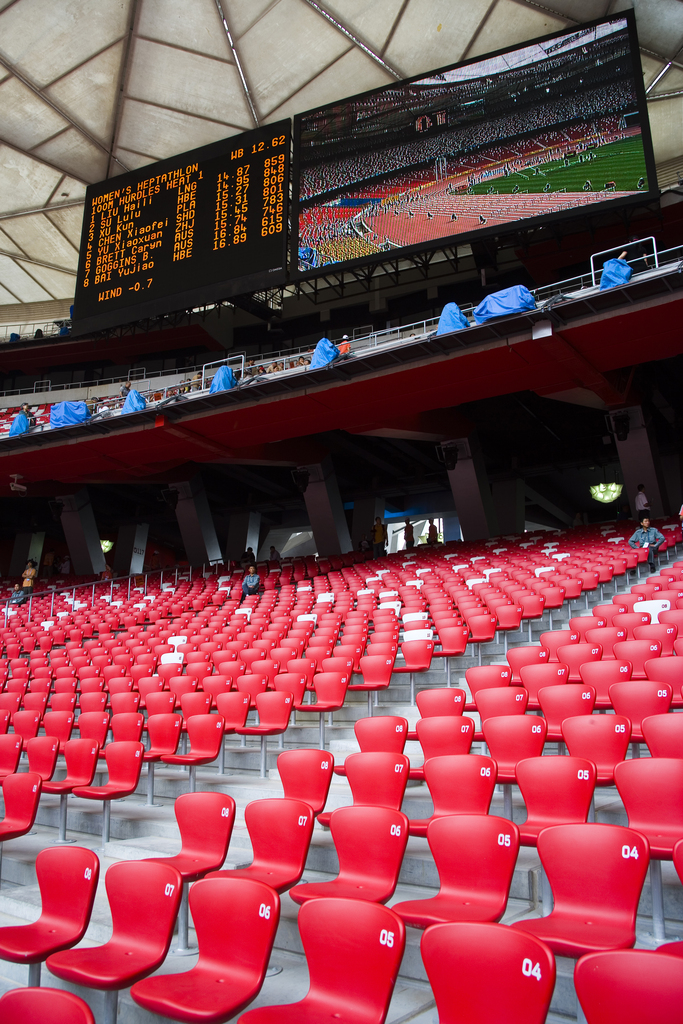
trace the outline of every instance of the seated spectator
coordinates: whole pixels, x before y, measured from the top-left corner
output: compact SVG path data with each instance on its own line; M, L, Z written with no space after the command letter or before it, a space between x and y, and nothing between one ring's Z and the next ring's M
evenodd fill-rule
M14 606L23 604L27 598L27 595L17 582L14 587L11 595L9 599L9 604Z
M242 585L242 600L249 595L257 594L260 586L260 577L257 572L255 565L248 565L248 574L244 577Z
M125 401L129 394L131 389L130 381L128 380L121 384L120 389L120 397Z
M30 427L36 426L36 420L35 415L31 412L30 407L28 403L24 403L21 407L21 410L27 418Z

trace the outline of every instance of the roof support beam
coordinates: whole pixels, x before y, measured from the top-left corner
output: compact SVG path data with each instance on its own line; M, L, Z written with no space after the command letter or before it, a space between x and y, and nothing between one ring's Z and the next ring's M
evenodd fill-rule
M343 35L381 67L396 80L401 80L404 76L385 61L357 36L328 12L320 3L315 0L304 0L308 5L338 30Z
M221 0L215 0L216 7L220 18L239 74L243 89L254 123L255 127L259 127L259 119L246 76L242 66L237 48L233 40L229 25L222 6Z

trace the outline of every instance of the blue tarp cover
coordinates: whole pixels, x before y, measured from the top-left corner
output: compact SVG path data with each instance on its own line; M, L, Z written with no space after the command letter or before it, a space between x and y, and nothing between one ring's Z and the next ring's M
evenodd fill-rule
M232 369L226 366L220 366L212 381L210 388L210 393L213 394L220 391L233 389L237 383Z
M446 304L442 311L439 321L437 331L437 335L449 333L470 327L469 322L458 306L454 301Z
M83 422L88 419L90 415L85 402L70 402L66 401L53 405L50 414L50 428L58 428L73 425Z
M605 262L603 266L603 270L600 282L600 290L604 290L615 286L624 284L628 282L632 275L632 269L625 260L617 259L610 259Z
M131 389L126 398L122 410L122 415L143 410L146 408L146 401L140 393L136 389Z
M29 430L29 422L27 417L22 411L16 415L12 422L9 433L9 436L14 436L22 434Z
M479 324L494 318L513 314L536 308L535 300L527 288L521 284L489 295L474 309L473 314L475 321Z
M330 363L340 356L338 348L328 338L322 338L318 343L311 359L310 369L320 368Z

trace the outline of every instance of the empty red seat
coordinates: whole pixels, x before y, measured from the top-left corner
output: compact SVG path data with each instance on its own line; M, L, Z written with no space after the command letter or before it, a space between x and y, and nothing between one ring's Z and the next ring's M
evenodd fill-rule
M290 891L291 899L300 904L312 899L336 897L366 900L385 904L392 896L396 886L408 837L408 819L401 811L380 807L355 806L339 808L331 814L330 827L339 863L339 874L333 881L298 885Z
M528 696L527 691L521 686L514 685L509 687L478 691L476 699L477 710L480 716L482 727L488 719L501 716L524 715L526 711ZM475 734L475 739L482 739L484 734L480 731Z
M549 652L547 648L540 646L527 646L509 649L506 656L509 665L512 670L511 684L521 684L521 678L520 671L523 666L541 664L546 664L549 660Z
M404 660L404 665L394 665L393 671L399 674L407 673L410 677L411 705L415 703L415 685L414 676L416 672L420 673L428 670L431 664L434 648L434 641L429 639L407 640L400 644L400 650Z
M512 822L491 815L454 815L434 820L428 827L427 837L439 876L440 890L436 896L428 899L407 901L394 905L392 909L409 925L420 928L447 921L497 921L504 915L519 848L519 829Z
M253 861L248 867L211 872L207 877L214 878L246 878L263 882L279 893L285 892L298 882L303 872L314 826L314 817L310 807L302 801L286 798L282 799L262 799L251 802L245 809L245 822L248 830L253 852Z
M112 936L106 944L89 948L81 947L53 954L47 959L47 966L51 973L70 983L106 991L104 1019L107 1023L116 1021L118 992L154 972L163 962L168 952L181 897L182 881L176 869L169 865L147 861L121 861L112 865L106 872L105 883L112 919Z
M409 760L405 755L380 752L355 753L348 756L345 761L346 774L352 793L354 806L366 806L385 807L397 810L401 807L409 773ZM318 815L319 822L325 826L329 826L331 815L329 811Z
M49 736L31 738L26 745L26 750L28 758L29 771L39 775L43 783L49 780L52 776L56 766L59 748L58 741Z
M521 683L528 695L527 710L535 710L539 708L538 697L539 688L557 685L563 685L568 682L569 668L565 665L557 662L553 663L548 662L539 664L523 666L520 670Z
M317 674L314 681L316 700L315 704L303 704L299 707L298 712L315 713L319 714L319 743L320 749L325 749L325 721L324 714L327 712L331 713L343 707L348 686L349 678L347 673L326 672ZM293 672L291 660L288 664L288 670Z
M671 687L667 684L646 680L632 680L615 684L610 687L610 699L616 714L628 718L631 723L631 741L635 743L644 742L642 730L642 720L647 717L657 715L666 715L671 705L672 693Z
M31 772L9 775L4 779L2 789L4 808L4 816L0 824L0 879L1 877L3 842L25 835L33 828L38 808L42 785L40 776Z
M560 661L557 655L557 651L559 647L579 642L579 635L576 631L568 629L569 630L555 630L550 632L542 633L540 637L540 643L542 647L548 650L549 654L548 661L552 663Z
M109 840L110 826L111 800L128 796L135 792L140 778L144 748L141 743L132 741L110 742L105 749L105 755L108 773L108 780L106 784L98 786L87 785L73 787L72 791L75 796L103 801L102 849Z
M306 802L311 808L314 815L318 815L324 808L329 790L334 766L333 754L312 749L299 749L282 752L278 757L277 766L285 797Z
M439 1024L544 1024L554 989L556 973L554 957L546 945L529 935L524 935L505 926L491 923L452 922L433 926L425 931L421 943L422 957L436 1002Z
M252 1001L261 990L279 921L280 907L279 897L268 885L255 881L205 879L192 886L190 904L199 946L199 961L189 972L159 975L136 983L130 992L134 1001L152 1013L171 1019L187 1022L223 1021L235 1015Z
M189 884L220 868L226 857L235 819L235 801L230 795L218 793L188 793L177 797L174 804L174 810L180 833L182 845L180 853L170 857L146 859L153 862L172 865L179 872L183 881L183 892L178 921L178 947L176 952L184 953L188 952L188 898Z
M221 715L196 715L189 718L186 723L187 733L190 743L190 750L184 754L166 754L159 759L166 764L185 765L189 766L189 784L190 792L194 792L196 788L196 767L215 761L218 756L223 740L225 722Z
M437 717L417 720L417 737L422 747L425 763L430 758L447 755L468 754L475 734L474 729L474 721L467 716L450 716L441 718ZM423 780L424 776L424 765L410 768L409 778Z
M49 1020L51 1024L95 1024L95 1019L88 1005L77 996L69 992L51 988L31 988L8 990L0 999L0 1018L4 1024L42 1024Z
M562 734L570 754L593 761L597 769L596 785L612 785L614 781L614 770L617 764L624 760L630 740L631 727L629 719L618 715L592 715L564 719L562 726Z
M577 962L574 973L575 990L588 1024L644 1024L651 1021L657 1024L678 1024L683 1000L683 965L677 957L668 954L666 946L660 946L657 951L625 950L587 954Z
M256 708L259 718L258 725L243 725L236 728L235 732L240 735L249 736L259 736L261 743L260 776L265 779L267 768L267 736L272 735L282 735L288 727L293 706L293 696L291 692L283 691L260 692L256 696Z
M466 694L463 689L446 687L437 689L421 690L416 696L416 702L422 719L433 717L452 716L461 716L465 708ZM417 732L408 730L407 740L417 740Z
M567 824L544 829L538 837L538 852L553 893L554 908L550 915L542 918L515 922L511 927L532 934L549 945L556 955L575 958L589 952L632 947L635 941L636 912L649 860L647 840L638 832L620 826L603 824Z
M596 774L595 764L585 759L570 756L566 757L535 757L519 761L516 768L517 781L526 806L527 820L519 826L521 844L525 846L535 846L540 832L545 828L563 824L586 823L594 791Z
M425 837L430 822L443 816L457 814L487 814L495 787L497 770L495 761L487 756L468 754L443 756L429 759L425 765L425 777L433 803L433 813L429 819L414 819L410 821L410 834Z
M310 982L308 992L303 1000L290 1004L260 1007L247 1012L240 1020L244 1024L301 1024L338 1019L359 1024L384 1024L405 947L405 928L400 918L390 909L377 904L344 899L319 899L306 902L298 913L298 925L307 963ZM330 959L328 944L329 935L335 935L335 955Z
M672 707L681 707L683 703L683 657L679 656L647 660L644 665L645 675L647 679L669 684L672 688L673 694Z
M675 714L657 715L642 720L641 727L644 739L653 757L678 758L683 758L683 715Z
M391 680L395 659L390 656L368 654L359 657L359 670L363 679L363 684L357 683L350 684L349 689L367 691L368 707L368 716L372 715L372 694L389 687Z
M65 745L71 738L74 722L74 715L73 711L51 711L44 715L42 722L46 735L55 738L59 745L59 754L63 753Z
M644 668L646 662L660 657L662 645L658 640L634 640L625 641L615 644L613 649L616 659L629 661L632 665L632 679L643 679L648 678Z
M482 727L484 738L491 754L497 765L497 783L509 784L516 782L516 766L518 762L527 758L541 757L546 736L546 721L541 717L529 715L492 717L484 721Z
M599 709L606 709L612 707L609 692L612 685L627 681L631 678L632 666L629 661L615 660L590 662L584 663L580 668L581 681L595 688L596 695L595 706Z
M24 744L31 738L36 736L41 724L41 716L39 712L29 711L17 711L13 716L12 720L15 736L20 737ZM73 722L73 714L71 717Z
M36 875L41 897L41 917L33 923L0 928L0 958L15 963L29 965L29 986L40 985L41 964L51 954L75 946L83 937L89 923L99 878L99 860L93 851L78 847L67 847L62 849L49 848L39 851L35 864Z
M361 752L370 752L383 751L391 753L403 753L408 730L408 724L405 718L397 716L379 716L360 719L354 724L354 732L360 748ZM334 768L335 774L346 775L345 769L343 765Z
M472 699L465 705L465 710L477 710L476 697L479 690L508 687L511 683L513 671L509 665L493 665L491 666L480 666L467 669L465 675Z
M562 663L567 665L569 669L569 682L580 682L582 678L580 670L582 665L591 662L600 662L602 655L602 648L600 644L579 643L558 648L558 657Z

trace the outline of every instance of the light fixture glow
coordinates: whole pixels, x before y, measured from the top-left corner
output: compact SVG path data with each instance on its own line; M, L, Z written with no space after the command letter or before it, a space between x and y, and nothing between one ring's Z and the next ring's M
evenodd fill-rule
M101 548L103 553L109 553L113 549L114 543L112 540L101 540Z
M593 499L602 503L610 503L616 501L621 495L623 488L623 484L613 483L603 483L590 486L590 492Z

